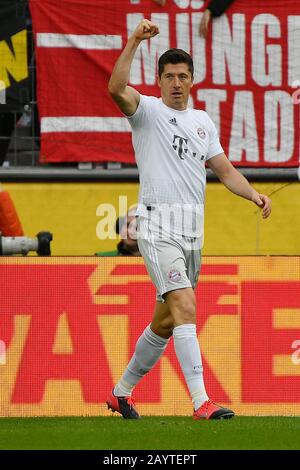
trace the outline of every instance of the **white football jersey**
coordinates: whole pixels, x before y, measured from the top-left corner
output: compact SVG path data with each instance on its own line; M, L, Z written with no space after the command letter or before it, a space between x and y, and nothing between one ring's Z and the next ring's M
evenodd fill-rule
M205 111L197 110L189 108L182 111L178 111L165 105L162 99L150 96L140 95L140 102L134 115L127 117L132 129L132 138L135 155L140 177L139 201L137 215L155 220L168 231L186 236L203 238L204 222L204 211L206 176L205 161L223 152L215 125Z

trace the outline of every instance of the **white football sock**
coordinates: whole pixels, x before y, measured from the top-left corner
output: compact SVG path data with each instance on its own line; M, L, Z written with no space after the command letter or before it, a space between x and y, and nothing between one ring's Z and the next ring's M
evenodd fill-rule
M203 369L200 350L198 340L196 334L196 325L192 324L183 324L173 329L174 344L176 355L179 362L189 390L194 405L194 409L197 410L208 398L204 385L203 374Z
M114 396L130 396L133 389L146 373L150 371L164 352L169 340L156 335L151 329L149 324L137 341L135 351L123 375L117 384L114 389Z

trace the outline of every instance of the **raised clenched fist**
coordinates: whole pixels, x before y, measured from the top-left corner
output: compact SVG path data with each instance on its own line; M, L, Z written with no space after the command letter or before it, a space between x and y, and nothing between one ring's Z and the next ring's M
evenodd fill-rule
M139 24L133 34L133 35L136 39L141 40L149 39L159 34L159 28L157 25L146 19L143 19Z

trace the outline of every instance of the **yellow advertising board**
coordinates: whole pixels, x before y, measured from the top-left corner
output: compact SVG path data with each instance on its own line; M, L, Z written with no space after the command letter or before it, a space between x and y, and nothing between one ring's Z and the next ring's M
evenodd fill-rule
M113 224L117 217L125 215L127 209L138 201L138 183L50 183L6 183L3 188L9 191L15 204L26 235L33 236L42 230L53 232L52 254L56 256L73 256L92 255L96 252L114 250L119 240L115 233L103 239L99 238L99 225L107 216ZM205 218L205 240L203 252L206 255L300 255L300 184L296 182L288 183L276 182L272 183L254 183L255 190L271 196L273 207L271 218L263 220L258 209L254 204L231 193L220 183L208 183L207 188Z

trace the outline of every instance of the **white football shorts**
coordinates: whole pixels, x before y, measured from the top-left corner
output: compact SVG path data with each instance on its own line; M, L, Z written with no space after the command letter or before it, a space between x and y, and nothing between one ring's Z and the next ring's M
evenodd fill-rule
M162 226L157 226L152 220L139 216L137 218L137 231L139 251L143 257L146 267L150 277L157 289L157 301L164 302L163 295L170 291L190 287L194 289L197 283L200 270L201 260L201 249L202 239L186 237L181 235L171 234L163 230Z

